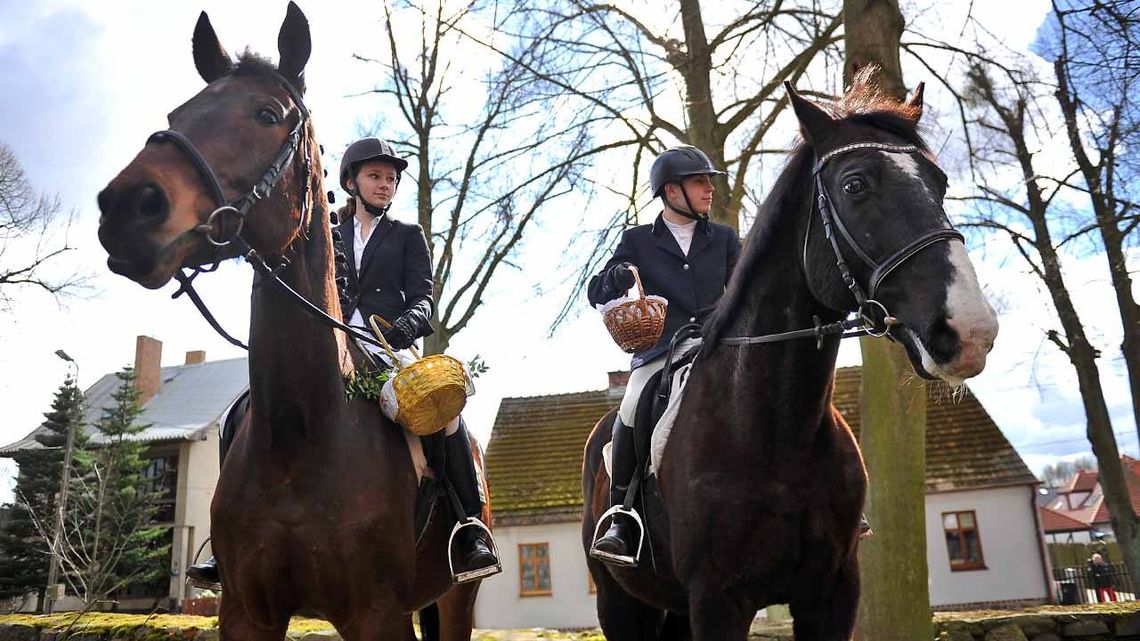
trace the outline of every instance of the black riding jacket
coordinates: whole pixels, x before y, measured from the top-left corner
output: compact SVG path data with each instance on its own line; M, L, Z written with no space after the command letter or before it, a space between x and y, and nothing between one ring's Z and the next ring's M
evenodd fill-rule
M660 215L652 224L641 225L625 230L613 256L601 271L590 280L587 290L590 305L603 304L625 294L613 283L613 267L626 262L637 267L647 295L661 296L668 301L666 320L662 337L653 348L633 354L632 370L664 354L674 333L683 325L704 322L722 295L740 254L740 242L735 229L726 225L704 221L698 223L686 257Z
M341 221L338 227L349 267L347 271L349 295L342 311L345 322L349 322L355 310L359 308L366 324L371 314L376 314L393 324L399 316L406 315L415 322L416 338L432 335L433 289L432 266L424 232L418 224L409 224L394 220L388 215L377 218L364 250L359 274L355 268L354 250L355 234L353 216L348 206L337 212Z

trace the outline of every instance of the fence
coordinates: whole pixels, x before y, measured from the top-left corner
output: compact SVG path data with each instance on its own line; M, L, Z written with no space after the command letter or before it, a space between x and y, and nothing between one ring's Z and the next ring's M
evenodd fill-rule
M1087 604L1101 602L1136 601L1133 583L1123 563L1107 564L1108 571L1094 576L1089 565L1059 568L1053 568L1054 589L1059 602L1063 605Z

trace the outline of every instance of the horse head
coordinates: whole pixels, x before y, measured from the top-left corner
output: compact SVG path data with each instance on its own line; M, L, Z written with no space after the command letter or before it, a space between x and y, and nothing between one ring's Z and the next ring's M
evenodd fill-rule
M97 195L100 211L99 240L108 252L108 268L149 288L160 288L182 267L201 266L240 254L232 239L237 235L264 256L281 255L305 230L308 194L313 140L307 112L302 102L304 69L312 49L308 23L302 11L291 1L278 38L280 61L276 66L248 52L234 62L224 50L205 12L200 15L193 36L193 56L197 70L208 86L168 115L169 129L152 135L138 155ZM273 191L278 179L285 186Z
M922 84L906 102L892 101L877 90L863 74L831 113L797 94L789 84L788 91L806 143L815 157L813 210L801 228L804 268L810 289L821 304L836 311L857 309L872 316L893 339L904 345L915 371L925 378L940 378L954 385L982 371L998 330L996 315L984 297L962 239L949 222L943 206L948 181L917 131L923 109ZM869 302L858 301L860 290Z

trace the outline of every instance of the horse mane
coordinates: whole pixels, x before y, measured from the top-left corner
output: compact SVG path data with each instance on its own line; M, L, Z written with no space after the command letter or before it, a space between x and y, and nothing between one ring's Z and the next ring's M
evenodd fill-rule
M769 254L784 218L804 196L796 190L810 172L815 158L814 150L801 135L790 153L787 163L758 211L753 224L746 237L744 248L726 289L705 327L703 334L706 344L714 345L719 341L747 293L752 275L757 273ZM836 102L819 105L827 110L836 121L836 126L853 125L873 128L899 137L930 155L929 149L917 127L922 108L897 100L885 92L875 79L876 67L868 66L857 72L852 87Z
M239 54L237 62L232 72L236 75L253 76L261 76L276 79L281 77L277 65L266 57L247 48L243 53ZM292 78L288 79L303 96L306 89L303 73L299 78Z

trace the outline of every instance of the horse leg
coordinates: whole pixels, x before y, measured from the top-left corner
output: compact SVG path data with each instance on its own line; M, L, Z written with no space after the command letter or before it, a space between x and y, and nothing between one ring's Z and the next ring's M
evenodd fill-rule
M219 619L220 641L282 641L285 637L288 629L289 617L285 616L282 620L267 626L252 619L236 597L231 595L221 600L220 604Z
M480 582L476 581L454 586L435 602L438 609L438 635L437 639L430 639L425 633L423 641L471 641L474 619L474 608Z
M789 604L794 621L793 625L794 637L797 641L849 641L853 634L858 607L860 588L857 558L853 553L829 585L830 591L807 595L796 595ZM822 590L825 584L821 582L816 587Z
M592 560L589 564L597 590L596 599L599 624L607 641L658 641L664 617L663 612L649 606L627 593L597 561Z
M692 638L692 632L689 617L673 612L667 612L664 621L658 641L690 641Z
M384 602L372 604L350 614L346 620L332 622L343 641L408 641L409 637L414 638L410 615L403 613L397 605L395 599L388 599Z
M700 583L690 587L690 596L689 600L691 629L693 638L698 641L746 641L756 610L747 606L731 596L713 580L712 584L706 584L702 588ZM803 641L797 636L795 641Z

